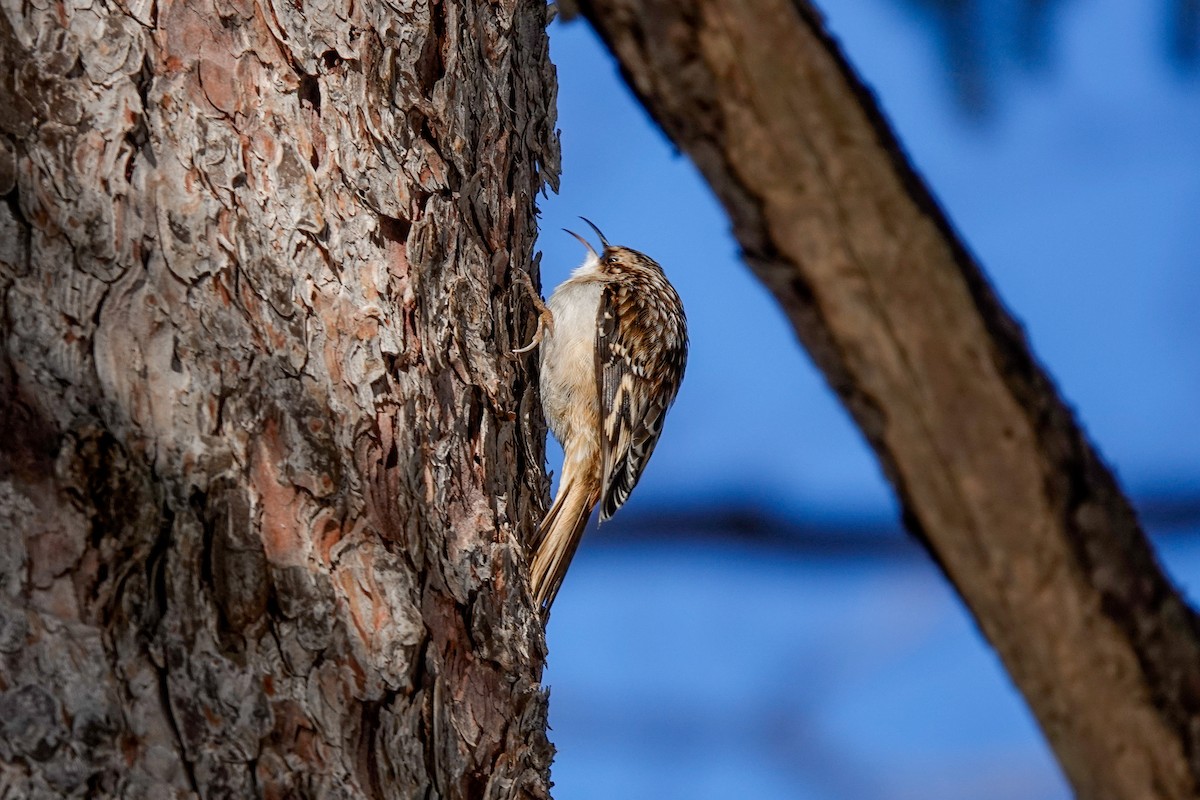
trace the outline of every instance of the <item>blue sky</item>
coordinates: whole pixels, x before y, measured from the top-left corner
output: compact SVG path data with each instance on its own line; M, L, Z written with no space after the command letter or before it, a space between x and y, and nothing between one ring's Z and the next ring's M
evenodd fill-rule
M921 798L1066 798L1067 789L1025 708L952 592L922 554L784 557L748 546L679 542L605 544L603 530L586 540L557 600L549 631L552 740L560 747L554 773L556 798ZM978 118L958 105L927 7L899 0L817 2L896 127L901 139L1094 440L1135 498L1200 491L1200 320L1200 82L1169 61L1164 33L1168 3L1100 0L1059 3L1051 17L1043 62L1031 69L1006 46L1010 3L981 1L990 107ZM564 159L562 192L542 200L543 283L548 291L582 260L582 248L559 228L585 229L576 216L591 217L613 241L644 250L662 263L688 307L692 343L688 375L659 447L626 511L727 502L762 506L807 519L888 521L896 512L873 458L768 297L739 262L727 221L694 170L653 127L584 22L552 25ZM1194 533L1168 541L1162 557L1193 598L1200 594L1200 550Z

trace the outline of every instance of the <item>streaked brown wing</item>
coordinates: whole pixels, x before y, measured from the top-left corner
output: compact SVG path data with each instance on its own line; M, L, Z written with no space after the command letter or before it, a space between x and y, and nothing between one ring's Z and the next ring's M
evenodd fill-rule
M663 295L635 284L613 283L605 288L600 302L596 350L602 432L601 520L607 520L625 503L640 477L658 441L666 414L678 391L686 363L686 331L683 327L683 314L677 296L668 288L671 306L662 306Z

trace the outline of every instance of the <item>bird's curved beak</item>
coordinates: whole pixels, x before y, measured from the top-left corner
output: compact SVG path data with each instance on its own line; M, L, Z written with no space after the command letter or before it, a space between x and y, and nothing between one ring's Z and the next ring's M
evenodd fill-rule
M581 236L573 231L563 228L563 231L577 239L587 250L591 257L599 259L599 256L589 242Z
M581 216L580 219L590 226L598 236L604 248L606 249L610 247L609 243L604 235L596 225L586 218Z
M583 237L571 230L564 228L562 230L575 238L582 243L589 253L591 255L598 259L601 257ZM581 216L580 219L589 225L598 236L602 244L604 249L608 249L610 246L605 236L596 225L586 218Z

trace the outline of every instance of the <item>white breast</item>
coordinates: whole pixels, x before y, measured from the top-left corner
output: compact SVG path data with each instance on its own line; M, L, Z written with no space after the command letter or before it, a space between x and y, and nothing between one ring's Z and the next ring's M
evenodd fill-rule
M553 330L545 337L541 346L541 365L540 388L547 421L556 438L564 444L574 431L598 426L599 414L597 379L595 369L595 343L602 284L578 275L566 281L555 290L548 303L554 319Z

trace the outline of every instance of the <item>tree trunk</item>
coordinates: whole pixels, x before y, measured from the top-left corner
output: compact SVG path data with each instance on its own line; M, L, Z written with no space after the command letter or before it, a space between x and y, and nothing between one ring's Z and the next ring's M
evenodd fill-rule
M530 337L535 195L558 171L553 72L548 60L543 2L425 3L115 0L85 4L4 3L0 20L0 690L0 796L545 798L552 751L545 734L546 697L539 684L545 644L524 581L522 536L545 507L544 432L529 366L506 355Z
M781 303L798 334L871 442L902 502L908 528L923 540L957 588L1031 706L1080 798L1182 798L1196 796L1200 780L1200 625L1158 566L1128 502L1030 352L1021 330L1001 304L902 152L871 98L804 0L593 0L582 7L616 56L630 84L673 141L692 157L727 208L748 263Z

